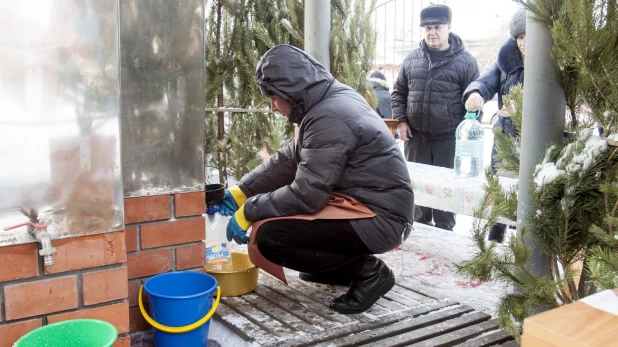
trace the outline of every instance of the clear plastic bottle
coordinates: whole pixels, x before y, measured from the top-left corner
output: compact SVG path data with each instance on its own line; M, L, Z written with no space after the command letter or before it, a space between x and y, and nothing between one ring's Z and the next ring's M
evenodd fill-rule
M463 177L478 177L483 171L483 144L484 130L482 124L477 120L478 112L468 112L465 116L465 118L456 129L456 146L454 164L454 168L456 176Z

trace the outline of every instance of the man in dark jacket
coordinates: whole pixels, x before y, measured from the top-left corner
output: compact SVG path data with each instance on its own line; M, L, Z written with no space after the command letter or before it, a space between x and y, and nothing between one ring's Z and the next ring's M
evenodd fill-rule
M421 11L420 26L424 27L425 37L420 43L420 47L411 52L402 63L392 94L394 118L399 120L397 130L401 139L405 141L405 154L408 161L450 168L454 167L455 137L455 130L464 118L466 111L460 97L466 87L479 76L476 59L466 51L460 37L450 32L451 14L450 8L444 5L430 5ZM417 207L415 214L415 221L431 225L432 219L436 227L451 231L455 225L455 214L423 207Z
M490 100L498 93L499 118L494 127L501 129L502 133L512 136L516 136L515 127L503 103L503 97L509 93L512 87L519 84L523 86L526 27L526 9L521 9L515 13L510 22L509 26L511 38L506 41L500 49L496 63L477 80L470 84L466 89L463 95L466 108L471 111L481 109L486 100ZM505 224L495 224L489 234L489 240L502 242L506 228ZM496 163L494 159L496 152L495 140L491 160L491 164L494 174L497 170Z
M373 255L391 250L402 243L411 230L414 201L409 174L393 137L382 120L359 93L338 81L321 65L304 51L288 45L279 45L267 51L258 64L255 79L263 94L269 97L272 111L281 113L298 126L297 140L288 143L268 160L242 178L237 186L229 189L223 204L236 211L228 226L228 239L243 243L247 242L245 232L252 223L270 218L312 214L324 209L333 193L344 194L357 200L371 211L374 217L357 219L327 219L305 220L288 218L263 222L255 238L259 251L270 262L299 271L312 280L338 282L346 277L351 285L347 293L333 300L329 306L340 313L357 313L365 311L394 286L394 274L382 261Z
M379 71L374 71L370 76L369 80L378 98L378 103L376 111L382 118L387 119L392 119L392 102L388 84L384 75Z

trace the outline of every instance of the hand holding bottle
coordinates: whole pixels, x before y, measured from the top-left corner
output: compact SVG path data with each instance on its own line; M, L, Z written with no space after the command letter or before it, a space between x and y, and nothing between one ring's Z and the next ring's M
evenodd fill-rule
M482 97L479 93L475 92L474 92L469 95L467 101L466 99L465 106L466 110L471 111L475 111L483 108L484 102L483 98Z

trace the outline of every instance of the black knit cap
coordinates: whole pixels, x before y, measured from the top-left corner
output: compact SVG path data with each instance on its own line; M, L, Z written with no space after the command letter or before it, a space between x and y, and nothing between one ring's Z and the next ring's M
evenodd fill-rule
M375 71L370 74L370 78L375 78L380 79L386 81L386 79L384 75L379 71Z
M420 16L420 25L421 27L429 25L446 24L451 24L452 12L450 8L446 5L434 4L422 9Z

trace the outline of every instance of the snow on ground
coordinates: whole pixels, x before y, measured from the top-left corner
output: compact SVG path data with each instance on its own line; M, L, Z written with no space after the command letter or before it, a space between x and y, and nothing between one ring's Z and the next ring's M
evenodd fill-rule
M453 263L471 258L476 249L470 237L470 231L472 224L472 217L458 216L456 228L453 232L443 230L416 223L412 232L404 244L403 249L395 250L379 256L391 267L397 277L410 277L420 281L433 289L449 298L470 306L480 311L495 315L497 305L501 296L507 290L504 286L495 282L478 283L468 281L464 278L455 275L455 268Z

